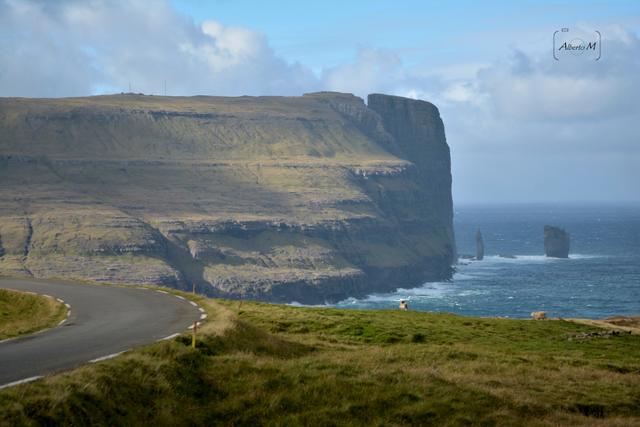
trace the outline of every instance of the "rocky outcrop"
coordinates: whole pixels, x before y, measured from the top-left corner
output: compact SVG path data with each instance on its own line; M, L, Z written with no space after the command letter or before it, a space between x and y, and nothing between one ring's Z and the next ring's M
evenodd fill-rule
M159 283L189 290L194 283L199 291L218 296L319 303L450 278L455 257L452 216L450 157L438 108L427 102L377 94L368 97L368 105L353 95L324 92L297 97L177 98L126 95L50 100L0 99L0 182L0 226L4 256L0 257L0 275L26 271L37 277L60 277L122 283Z
M483 260L484 256L484 244L482 235L480 230L478 229L475 236L476 244L476 260Z
M566 231L560 228L548 225L544 225L544 244L545 254L547 257L562 258L568 258L570 246L570 236Z

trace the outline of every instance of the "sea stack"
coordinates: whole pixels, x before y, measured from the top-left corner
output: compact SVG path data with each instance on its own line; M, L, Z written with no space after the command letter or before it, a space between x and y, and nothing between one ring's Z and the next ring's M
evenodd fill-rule
M484 247L483 238L481 233L479 229L478 229L475 236L476 242L476 260L483 260L484 256Z
M547 257L562 258L568 258L570 245L570 235L564 230L560 228L548 225L545 225L544 230L544 242L545 254Z

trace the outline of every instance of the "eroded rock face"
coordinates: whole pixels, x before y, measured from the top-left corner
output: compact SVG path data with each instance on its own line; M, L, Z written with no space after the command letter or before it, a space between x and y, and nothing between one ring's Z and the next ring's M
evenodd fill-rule
M570 236L566 231L560 228L548 225L545 225L544 230L544 242L545 254L547 257L562 258L568 258L570 246Z
M452 220L450 157L438 108L427 102L377 94L369 96L368 103L350 94L318 93L297 97L160 97L125 95L53 100L0 99L0 273L132 283L159 283L189 290L194 282L200 291L218 296L315 303L330 301L450 278L455 255Z

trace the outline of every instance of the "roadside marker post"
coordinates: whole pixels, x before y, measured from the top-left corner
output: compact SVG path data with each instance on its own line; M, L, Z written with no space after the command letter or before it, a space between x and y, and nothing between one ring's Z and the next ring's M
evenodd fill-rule
M194 322L192 334L192 348L196 348L196 334L197 330L198 322Z

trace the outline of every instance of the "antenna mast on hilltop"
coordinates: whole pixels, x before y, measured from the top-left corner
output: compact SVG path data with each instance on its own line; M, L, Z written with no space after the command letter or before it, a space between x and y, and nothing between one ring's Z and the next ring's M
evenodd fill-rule
M164 80L164 96L167 96L166 85L166 80Z
M132 93L131 87L131 83L129 80L129 93Z

